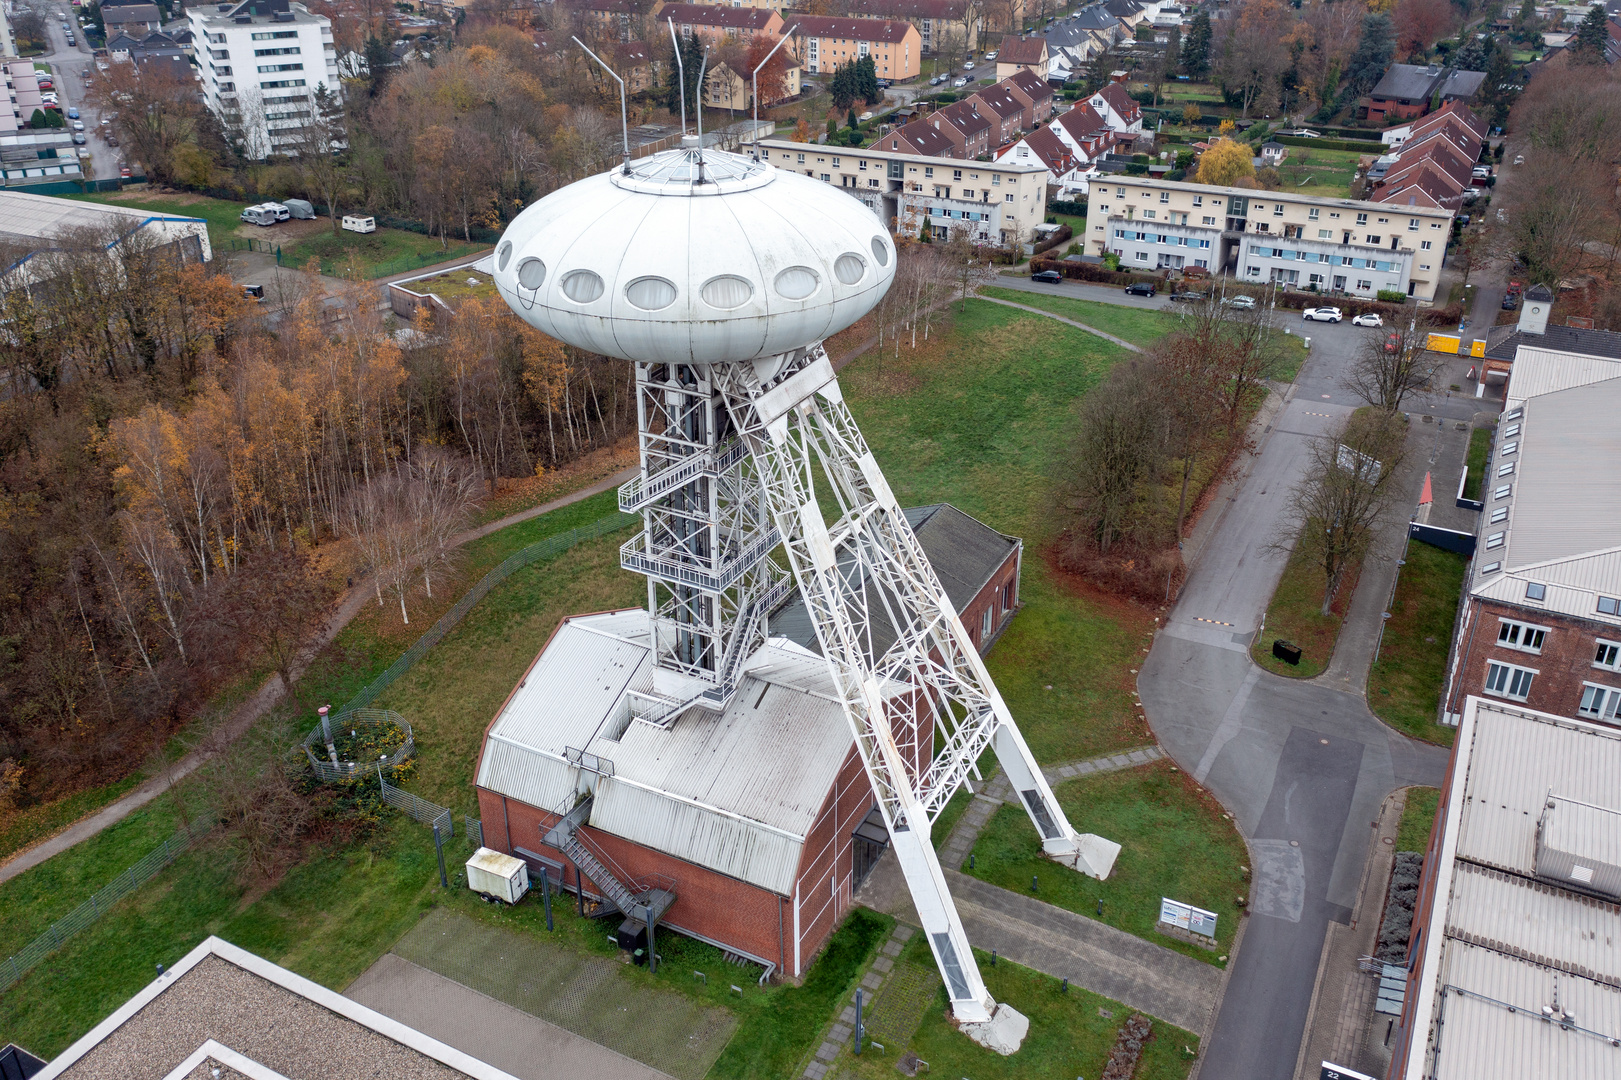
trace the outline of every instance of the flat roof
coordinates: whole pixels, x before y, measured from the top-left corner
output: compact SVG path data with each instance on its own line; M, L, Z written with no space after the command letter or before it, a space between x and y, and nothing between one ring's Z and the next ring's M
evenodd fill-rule
M1208 196L1213 195L1244 198L1257 203L1282 202L1340 208L1357 212L1399 212L1422 216L1451 218L1453 211L1426 207L1393 207L1389 205L1348 199L1307 195L1291 192L1249 189L1135 177L1121 174L1109 177L1107 182L1158 190L1173 190Z
M1451 767L1442 843L1424 872L1434 879L1435 903L1425 925L1415 925L1415 942L1423 960L1404 1021L1414 1032L1404 1060L1397 1061L1391 1075L1412 1080L1519 1080L1526 1077L1596 1080L1621 1074L1621 990L1621 906L1536 876L1537 832L1549 794L1610 807L1618 801L1617 777L1621 777L1621 731L1470 696L1461 719ZM1551 1020L1544 1018L1544 1007L1557 1008Z
M65 231L83 228L105 228L111 225L129 231L153 220L194 222L206 226L206 219L164 214L145 208L104 204L10 191L0 191L0 235L31 240L55 239Z

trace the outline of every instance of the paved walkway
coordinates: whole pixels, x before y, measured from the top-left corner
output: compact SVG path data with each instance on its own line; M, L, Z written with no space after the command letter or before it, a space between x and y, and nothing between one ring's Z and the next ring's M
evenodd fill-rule
M199 749L184 756L162 775L151 778L105 808L13 856L0 866L0 884L99 833L158 797L172 784L189 775L213 755L209 750ZM459 534L452 542L457 546L476 540L516 523L537 517L596 495L627 480L634 470L626 470L562 497ZM294 677L298 678L321 649L332 642L375 595L369 580L358 582L342 595L326 626L294 666ZM231 713L219 731L215 744L227 746L241 736L258 718L275 707L285 694L279 676L272 675Z
M550 1080L558 1076L583 1076L598 1080L669 1080L668 1075L390 953L384 955L344 992L348 998L524 1080Z
M823 1080L841 1057L851 1056L856 1015L855 996L853 992L848 1003L826 1033L824 1039L803 1071L803 1080ZM860 981L863 1015L870 1019L873 1015L871 1008L880 998L880 993L893 979L895 960L915 932L914 927L898 921L889 939L874 958ZM898 1051L903 1044L897 1041L893 1049ZM929 998L933 998L933 988L931 984Z
M984 825L999 806L1013 794L1002 773L983 786L940 850L940 861L971 944L1100 994L1204 1037L1221 996L1223 970L1089 918L958 873ZM919 921L895 858L885 853L856 897L857 901L915 925ZM1166 756L1157 746L1147 746L1079 762L1043 768L1050 783L1140 766Z
M1083 323L1063 317L1047 311L1003 299L980 295L976 298L984 301L1002 305L1054 320L1103 338L1132 352L1143 352L1140 347L1130 342Z

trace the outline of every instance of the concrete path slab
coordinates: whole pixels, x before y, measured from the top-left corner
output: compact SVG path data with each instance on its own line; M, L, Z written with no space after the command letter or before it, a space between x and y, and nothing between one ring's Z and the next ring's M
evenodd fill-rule
M389 953L380 958L345 991L345 996L524 1080L548 1080L560 1076L580 1076L600 1080L670 1080L668 1075Z
M994 950L1002 957L1057 978L1068 978L1071 982L1197 1034L1206 1030L1221 994L1222 970L1096 921L948 869L946 877L970 941L979 949Z

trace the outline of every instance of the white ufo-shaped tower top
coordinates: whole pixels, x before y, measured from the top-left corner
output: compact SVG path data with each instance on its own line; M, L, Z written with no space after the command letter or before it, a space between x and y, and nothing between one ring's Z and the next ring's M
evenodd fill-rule
M832 335L855 322L878 304L895 277L895 249L886 229L868 207L832 186L739 155L711 150L700 152L689 135L682 146L559 189L522 212L506 230L497 248L495 281L505 301L525 320L548 335L587 350L628 360L693 364L739 361L790 351Z

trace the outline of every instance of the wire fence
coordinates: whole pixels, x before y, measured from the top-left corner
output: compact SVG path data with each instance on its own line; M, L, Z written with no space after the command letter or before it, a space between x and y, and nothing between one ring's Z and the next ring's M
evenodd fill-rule
M379 766L397 767L415 753L413 730L400 713L391 710L370 708L363 708L343 712L318 723L303 740L302 744L312 769L322 781L335 782L360 776ZM359 733L364 731L368 740L380 734L386 738L396 731L403 737L401 743L377 759L344 761L338 756L335 739L342 739L345 728L350 730L350 742L344 747L352 757L363 744ZM316 756L315 747L323 743L328 749L328 757L323 759Z
M123 872L62 918L58 920L21 950L0 963L0 993L9 988L46 957L95 922L113 906L164 869L206 833L206 828L194 834L183 825L173 836Z
M615 512L587 525L578 527L531 544L514 553L488 573L386 670L360 691L342 708L345 712L369 706L394 682L402 676L453 628L493 588L517 571L537 562L556 557L582 542L610 534L640 521L639 516Z
M560 555L582 542L610 534L640 521L639 516L615 512L589 524L543 539L518 550L490 571L404 653L344 706L339 718L365 710L361 715L381 712L366 708L452 630L490 590L520 569ZM453 836L454 815L450 810L389 784L379 771L379 780L384 801L427 825L438 825L441 837ZM464 816L466 835L483 847L481 821Z

